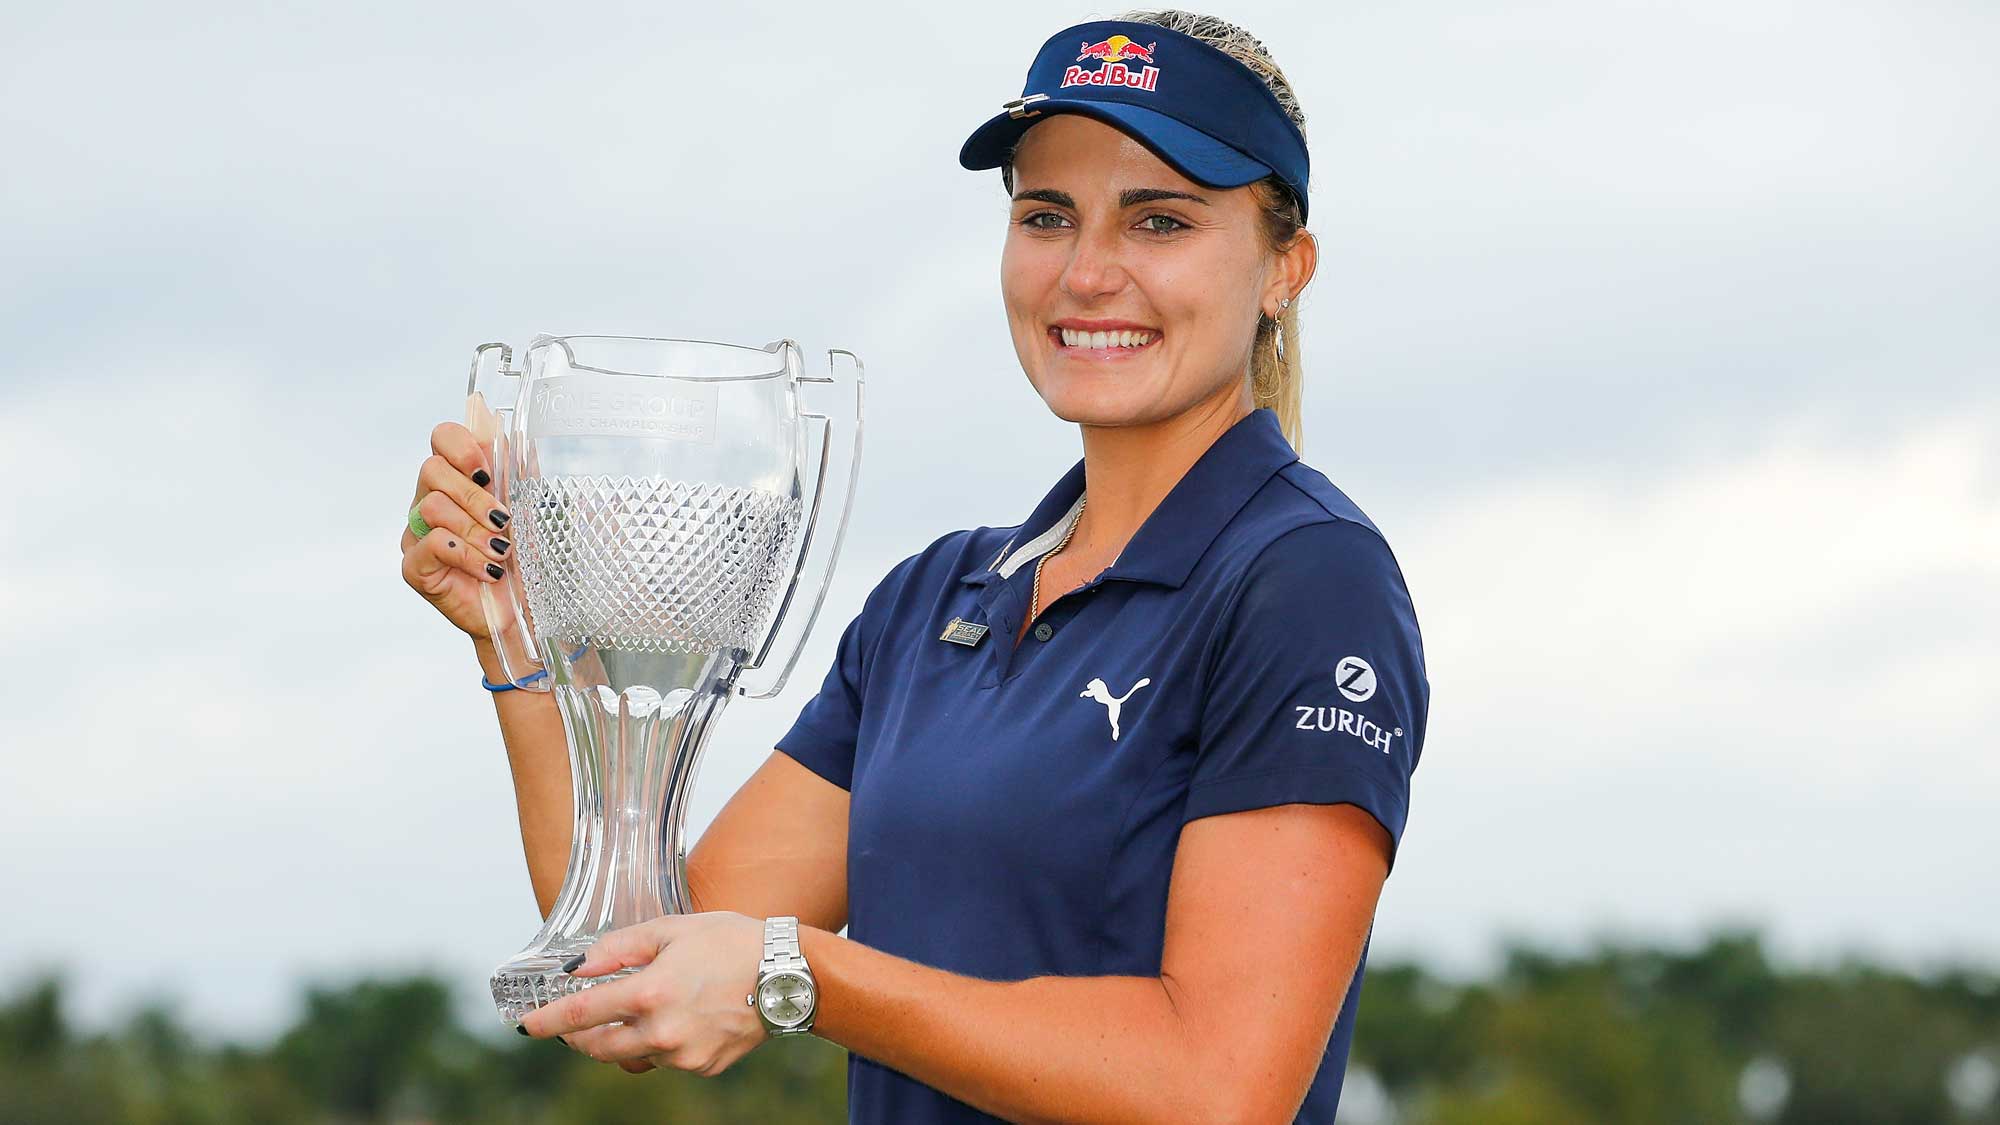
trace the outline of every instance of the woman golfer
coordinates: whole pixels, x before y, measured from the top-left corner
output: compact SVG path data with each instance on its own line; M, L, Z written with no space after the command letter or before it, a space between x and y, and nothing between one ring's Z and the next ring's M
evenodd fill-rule
M982 1121L1333 1122L1375 908L1403 829L1429 694L1414 608L1390 548L1366 514L1297 455L1300 384L1296 305L1318 258L1306 221L1308 153L1290 86L1257 40L1223 21L1173 12L1128 14L1057 31L1034 59L1023 94L971 134L959 157L966 169L1001 168L1012 211L1001 264L1005 312L1026 378L1056 416L1079 427L1082 455L1018 524L951 531L891 568L844 631L822 688L693 849L687 871L702 913L662 918L604 935L570 971L585 976L644 966L527 1015L524 1030L634 1071L657 1065L715 1075L772 1036L810 1031L849 1049L850 1120L888 1125ZM477 611L476 587L508 563L504 512L469 434L440 425L418 483L419 512L436 530L405 539L405 578L473 638L488 677L503 679ZM557 705L541 693L495 692L514 773L524 844L544 911L557 895L570 844L570 777Z

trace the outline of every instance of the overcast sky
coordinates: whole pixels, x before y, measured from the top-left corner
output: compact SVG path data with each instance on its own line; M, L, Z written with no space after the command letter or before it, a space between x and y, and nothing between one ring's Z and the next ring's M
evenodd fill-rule
M0 482L0 994L39 966L65 970L87 1022L163 997L216 1033L261 1034L286 1020L300 978L427 967L451 974L476 1005L488 971L536 929L501 742L467 642L400 581L396 540L431 426L457 416L471 347L546 331L666 335L854 349L868 364L867 442L849 540L820 624L783 696L731 705L704 768L696 818L705 824L817 687L840 629L887 567L954 527L1016 524L1081 449L1031 391L1011 349L996 279L1007 208L997 175L957 167L961 140L1012 95L1045 37L1118 6L766 5L243 4L0 7ZM1249 4L1210 9L1266 39L1308 112L1320 271L1302 299L1306 456L1377 520L1401 559L1423 628L1434 701L1407 834L1377 919L1375 956L1423 955L1474 972L1508 934L1573 944L1603 933L1682 941L1725 921L1763 925L1787 956L2000 957L2000 360L1992 317L2000 287L2000 9L1985 1Z

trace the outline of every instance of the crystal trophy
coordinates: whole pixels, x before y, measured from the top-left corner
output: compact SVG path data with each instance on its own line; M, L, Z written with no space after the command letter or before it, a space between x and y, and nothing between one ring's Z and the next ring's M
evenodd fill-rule
M504 580L481 588L486 620L510 682L520 689L554 693L569 747L575 821L565 880L545 923L523 949L496 969L489 983L501 1017L509 1024L559 997L635 971L573 979L559 967L605 932L694 907L686 879L685 823L700 759L715 720L732 697L770 698L784 686L822 605L851 510L860 457L863 364L851 351L829 349L827 375L807 374L802 349L790 339L758 347L682 339L540 335L531 340L516 371L510 347L492 342L477 348L468 382L466 425L490 453L494 491L512 511L513 559ZM807 396L838 393L841 356L851 368L853 415L839 421L810 409ZM830 536L822 533L829 457L837 443L851 448ZM781 646L779 633L804 604L793 638ZM824 561L808 567L817 539Z

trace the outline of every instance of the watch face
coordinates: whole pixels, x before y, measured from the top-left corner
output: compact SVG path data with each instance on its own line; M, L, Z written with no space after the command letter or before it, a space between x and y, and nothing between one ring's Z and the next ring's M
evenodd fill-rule
M775 1024L786 1027L801 1023L810 1016L814 1003L814 989L802 974L787 971L775 974L760 984L757 994L758 1004L766 1019Z

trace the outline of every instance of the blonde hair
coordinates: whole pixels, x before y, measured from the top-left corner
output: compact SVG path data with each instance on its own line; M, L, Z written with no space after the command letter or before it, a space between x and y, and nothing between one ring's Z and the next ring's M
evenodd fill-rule
M1302 377L1301 342L1298 321L1301 294L1290 294L1290 303L1274 321L1260 309L1249 370L1253 407L1271 407L1294 451L1303 454L1301 408ZM1156 25L1194 37L1232 57L1260 76L1304 138L1306 121L1291 84L1261 41L1239 26L1216 17L1176 9L1127 11L1108 18ZM1261 212L1260 230L1267 252L1275 255L1290 247L1303 228L1300 201L1274 174L1250 185ZM1007 192L1013 191L1011 151L1001 170ZM1284 344L1284 356L1277 355L1276 342L1280 328Z

